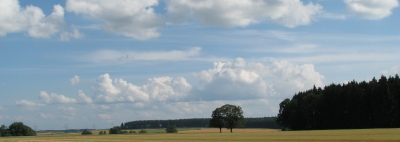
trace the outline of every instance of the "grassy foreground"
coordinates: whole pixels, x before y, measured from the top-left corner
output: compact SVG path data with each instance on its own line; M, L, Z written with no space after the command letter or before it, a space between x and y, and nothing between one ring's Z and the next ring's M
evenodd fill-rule
M8 141L12 142L17 141L21 142L26 141L162 141L166 142L171 141L400 141L400 128L392 129L366 129L344 130L328 130L306 131L283 131L268 129L234 129L234 133L229 133L229 131L223 128L223 133L219 133L219 129L205 128L207 129L187 129L183 131L181 130L176 134L169 134L161 133L163 129L158 129L148 130L149 134L140 134L98 135L98 132L94 131L94 135L84 136L77 133L55 134L39 134L38 136L28 137L0 137L0 141Z

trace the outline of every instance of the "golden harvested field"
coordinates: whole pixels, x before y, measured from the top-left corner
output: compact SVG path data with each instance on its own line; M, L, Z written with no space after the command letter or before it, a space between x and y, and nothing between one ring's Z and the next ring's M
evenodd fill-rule
M32 137L5 137L0 138L0 141L7 141L14 142L18 141L22 142L27 141L101 141L159 141L170 142L183 141L181 142L190 141L400 141L400 128L392 129L366 129L344 130L329 130L307 131L283 131L268 129L234 129L234 133L229 133L229 131L223 128L223 133L219 133L219 129L206 128L204 129L190 130L180 131L176 134L157 133L163 131L159 130L149 130L150 133L146 134L140 134L98 135L98 132L94 131L94 135L84 136L77 133L59 134L42 134Z

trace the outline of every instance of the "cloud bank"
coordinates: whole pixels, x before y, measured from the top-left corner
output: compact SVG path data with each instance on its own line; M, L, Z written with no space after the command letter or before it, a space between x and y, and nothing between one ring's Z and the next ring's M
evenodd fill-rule
M268 99L274 96L290 96L298 91L308 89L315 85L319 87L323 86L322 81L325 77L314 70L314 66L311 64L298 65L285 60L275 61L269 64L254 62L246 62L243 58L238 58L232 62L215 62L212 68L200 72L194 73L195 78L201 83L201 86L195 87L190 84L184 77L172 77L166 76L149 78L145 84L141 85L134 85L121 78L113 79L107 73L99 76L94 87L94 93L93 97L89 97L81 90L77 91L80 102L87 103L135 103L140 106L155 102L174 102L197 101L234 100L243 100ZM41 100L47 104L63 104L78 103L76 99L67 97L61 94L57 94L53 93L49 94L45 91L41 91L39 96ZM17 105L24 106L39 106L34 103L23 100L17 101ZM77 77L71 78L75 82Z
M218 1L210 0L201 1L191 0L167 0L167 9L170 22L177 24L182 23L190 19L198 20L204 25L226 27L244 27L252 24L267 21L271 21L292 28L302 25L308 25L312 20L314 15L322 12L323 7L317 4L310 3L305 5L302 1L296 0L290 0L286 1L274 0L265 1L259 0L216 0Z
M291 28L304 25L309 25L313 20L318 18L345 19L345 16L325 12L323 6L311 2L305 3L300 0L224 0L206 0L202 1L194 0L165 0L165 13L157 13L155 7L159 6L159 0L122 0L116 1L100 0L96 1L88 0L67 0L65 10L77 14L89 19L100 21L100 26L103 31L110 33L133 38L139 40L145 40L160 37L159 29L165 25L186 23L192 21L201 23L202 25L224 27L232 28L237 27L245 27L252 24L265 23L276 23ZM0 14L0 36L5 36L10 33L23 32L27 32L29 36L36 38L49 38L59 32L61 41L70 41L71 38L81 38L85 35L79 31L77 27L83 26L74 26L68 27L64 20L64 8L59 5L54 5L52 14L46 16L43 12L41 8L31 5L24 7L20 6L18 0L5 0L0 2L0 7L2 11ZM392 10L400 5L398 0L344 0L348 10L349 11L369 20L380 20L392 14Z
M101 0L97 1L87 0L67 0L66 5L66 10L69 12L73 12L77 14L82 14L91 18L103 21L102 30L111 33L125 36L133 38L140 40L144 40L158 37L160 34L157 30L159 27L164 25L163 19L159 15L155 13L153 7L158 5L158 0L123 0L117 1Z
M112 79L108 73L99 76L94 87L94 96L90 97L84 94L80 89L77 96L85 103L133 103L139 107L156 102L176 102L199 101L234 100L243 100L266 99L274 98L277 96L290 96L299 91L311 88L314 86L321 87L324 85L321 81L325 78L321 74L314 70L314 66L311 64L298 65L285 60L275 61L269 64L254 62L246 62L243 58L238 58L232 62L215 62L212 68L194 73L195 78L200 82L201 86L193 86L183 77L172 77L166 76L149 78L145 84L141 85L135 85L121 78ZM47 103L54 102L67 103L60 95L54 94L52 98L47 95L41 95L43 100ZM70 100L69 103L75 102L75 100ZM45 94L45 92L40 93Z

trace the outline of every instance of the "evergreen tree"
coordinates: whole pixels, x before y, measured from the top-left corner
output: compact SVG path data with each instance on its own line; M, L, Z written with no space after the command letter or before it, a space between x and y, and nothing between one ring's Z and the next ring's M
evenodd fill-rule
M400 127L400 120L398 119L400 115L400 80L397 74L394 76L389 76L388 78L382 75L380 79L376 80L374 77L370 82L363 81L361 82L351 81L346 84L332 84L323 88L316 88L315 85L312 89L297 93L291 99L287 98L280 103L280 107L276 122L285 129L300 130L327 129L343 129L366 128L387 128Z

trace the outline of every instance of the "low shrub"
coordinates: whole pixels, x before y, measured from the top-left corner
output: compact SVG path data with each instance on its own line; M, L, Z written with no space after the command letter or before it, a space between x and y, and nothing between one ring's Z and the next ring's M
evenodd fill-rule
M136 133L136 131L130 130L129 132L130 134L135 133Z
M140 133L147 133L147 131L143 129L138 132Z
M178 133L178 131L175 125L171 125L173 126L168 126L165 131L167 132L165 133Z
M82 135L92 135L92 132L88 130L84 130L82 133Z

